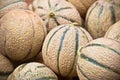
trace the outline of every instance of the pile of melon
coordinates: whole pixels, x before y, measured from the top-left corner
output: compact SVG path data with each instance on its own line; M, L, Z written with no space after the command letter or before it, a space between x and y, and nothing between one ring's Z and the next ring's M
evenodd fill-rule
M120 80L120 0L0 0L0 80Z

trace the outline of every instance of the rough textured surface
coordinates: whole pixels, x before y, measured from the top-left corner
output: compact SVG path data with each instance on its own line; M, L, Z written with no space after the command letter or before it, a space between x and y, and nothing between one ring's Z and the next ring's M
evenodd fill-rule
M119 20L120 20L120 14L119 16L120 12L120 5L116 3L116 0L115 2L112 0L99 0L95 2L90 8L87 13L86 19L85 24L86 22L86 28L90 33L93 37L94 38L96 38L103 37L107 31L109 27Z
M85 46L79 50L79 54L77 68L78 75L81 80L120 80L120 43L114 40L105 38L99 38L101 39L97 39L92 41Z
M77 57L77 49L82 46L83 46L91 40L92 40L92 39L88 32L86 31L82 28L81 27L79 28L73 25L62 25L60 26L59 26L50 31L45 39L42 50L42 54L43 58L45 64L58 74L65 77L71 77L76 76L76 72L75 68Z
M70 2L76 7L82 17L85 18L87 11L89 8L96 0L67 0Z
M28 6L24 0L0 0L0 17L1 17L5 14L9 12L10 10L19 9L28 9Z
M28 5L32 3L34 0L25 0Z
M1 18L0 23L1 27L0 25L0 52L5 55L9 57L11 59L15 61L17 61L29 59L33 57L38 54L41 49L43 41L46 35L46 29L45 25L44 25L42 20L39 16L32 12L27 10L13 10L11 11L7 14Z
M9 75L13 70L14 68L11 62L5 57L1 54L0 55L0 80L7 80L7 79Z
M9 77L8 80L58 80L58 79L54 72L47 67L43 64L34 62L29 63L23 64L17 67L14 71Z
M118 22L111 26L108 30L105 35L105 38L110 38L116 40L120 42L120 21L118 21Z
M67 2L68 1L60 0L41 0L43 1L39 0L35 0L32 2L34 3L29 6L30 10L34 11L35 13L39 14L40 18L41 16L44 21L48 30L48 32L53 28L61 24L66 24L70 23L75 22L79 23L79 25L82 25L82 21L80 16L78 12L72 4Z

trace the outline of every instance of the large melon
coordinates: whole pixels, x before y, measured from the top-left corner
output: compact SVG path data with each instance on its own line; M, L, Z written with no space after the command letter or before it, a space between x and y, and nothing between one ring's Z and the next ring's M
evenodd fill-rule
M92 40L92 39L88 32L82 28L81 27L79 28L73 25L62 25L60 26L59 26L50 31L45 39L42 50L42 54L43 58L45 64L49 67L59 75L66 77L71 77L76 76L76 72L75 68L77 57L77 51L79 47L83 46L91 40Z
M8 77L11 72L12 74L12 72L14 68L12 64L6 57L1 54L0 55L0 80L7 80Z
M14 71L9 77L8 80L58 80L58 79L54 72L43 64L34 62L29 63L23 64L17 67Z
M79 54L80 56L78 57L77 72L80 79L81 80L120 80L120 43L111 39L101 38L94 40L89 43L85 46L79 50Z
M98 0L67 0L70 2L76 7L82 17L85 18L87 11L92 4L96 1Z
M39 15L44 21L48 30L48 32L53 28L57 26L62 24L66 24L70 23L75 22L79 23L79 25L83 25L82 24L81 18L78 12L72 4L67 2L68 1L60 0L35 0L32 2L34 3L29 6L31 8L29 9L33 11L38 14L39 14Z
M45 25L44 25L42 20L39 16L32 12L27 10L13 10L11 11L2 17L0 21L0 53L1 53L7 56L11 59L15 61L24 60L29 59L37 55L41 49L43 41L45 37L46 33L46 29Z
M105 35L105 38L109 38L114 39L120 42L120 21L117 22L109 28Z
M93 37L94 38L96 38L103 37L107 31L109 27L119 20L120 20L120 14L119 16L120 12L120 7L118 3L117 5L116 0L114 3L114 0L99 0L97 1L92 5L88 11L86 18L85 24L86 22L86 28L90 33Z
M0 17L1 17L5 14L9 12L10 10L19 9L28 9L28 6L24 0L0 0Z

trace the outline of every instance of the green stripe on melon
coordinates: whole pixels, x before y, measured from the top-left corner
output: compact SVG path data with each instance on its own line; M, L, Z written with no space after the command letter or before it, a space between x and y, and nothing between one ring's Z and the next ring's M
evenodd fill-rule
M62 48L63 43L65 36L67 33L69 29L69 26L63 33L61 38L60 43L58 50L57 63L58 70L58 74L62 75L61 74L59 66L59 60L60 52Z
M120 52L119 52L112 48L103 44L91 43L93 44L90 44L86 46L85 47L85 48L89 47L93 47L96 46L106 48L114 52L119 55L120 55Z

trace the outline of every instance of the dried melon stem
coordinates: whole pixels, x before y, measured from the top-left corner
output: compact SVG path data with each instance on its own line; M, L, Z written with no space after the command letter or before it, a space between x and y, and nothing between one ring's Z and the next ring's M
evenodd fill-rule
M112 0L105 0L109 2L114 1Z
M70 26L72 27L76 26L80 26L79 23L75 22L73 23L71 23Z
M51 18L55 16L55 12L54 11L50 11L48 14L48 18Z
M77 55L80 56L81 52L81 50L85 47L79 47L79 49L77 51Z

